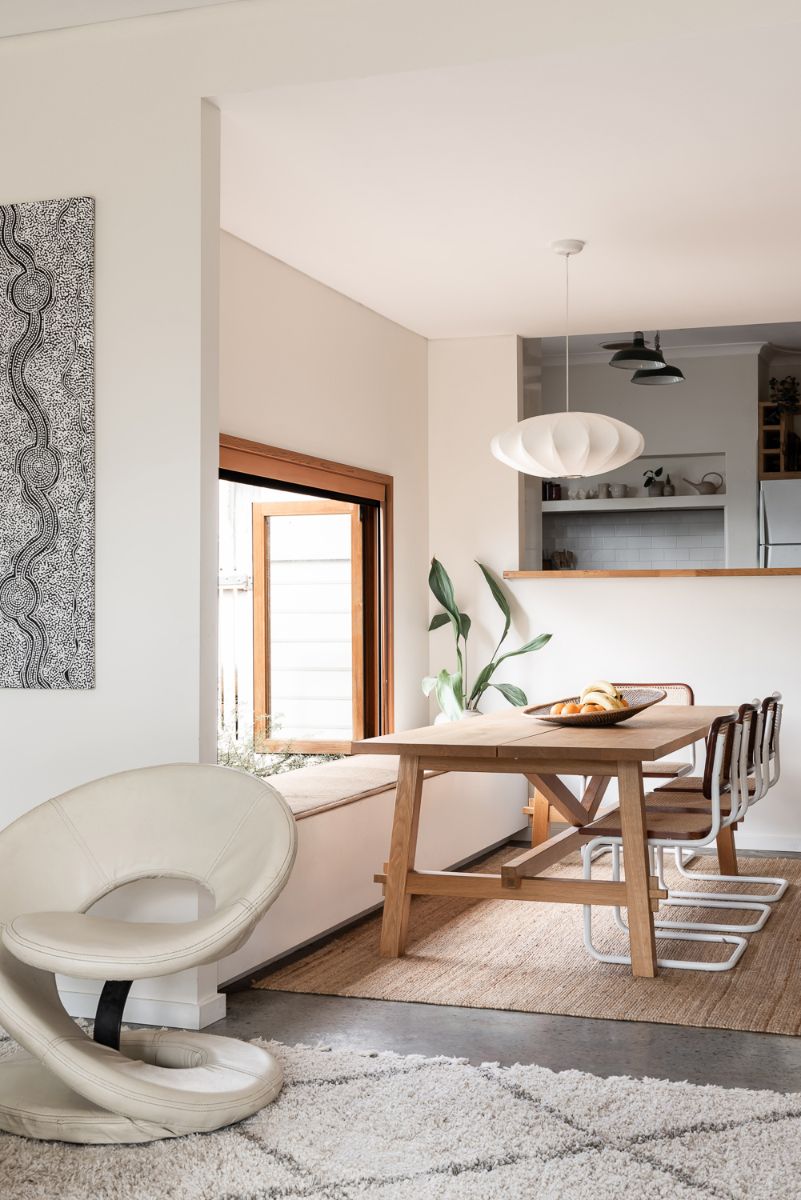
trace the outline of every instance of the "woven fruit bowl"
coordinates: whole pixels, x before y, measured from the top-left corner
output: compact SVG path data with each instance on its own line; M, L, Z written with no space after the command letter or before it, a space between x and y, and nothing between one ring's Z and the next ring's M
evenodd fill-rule
M627 702L628 707L616 710L581 714L552 715L550 709L554 703L579 703L579 697L567 697L560 701L553 701L543 705L531 706L523 709L524 713L539 720L556 725L592 727L605 727L620 723L665 699L666 691L659 689L646 689L621 689L620 694Z

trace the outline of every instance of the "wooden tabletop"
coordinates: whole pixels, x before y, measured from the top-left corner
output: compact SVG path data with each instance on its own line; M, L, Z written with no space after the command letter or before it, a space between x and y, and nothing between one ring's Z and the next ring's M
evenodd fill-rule
M517 710L422 728L353 742L352 753L426 755L445 757L542 760L562 759L566 761L591 758L598 761L654 761L704 738L714 718L732 713L732 706L698 706L668 705L661 703L617 725L598 728L548 725Z

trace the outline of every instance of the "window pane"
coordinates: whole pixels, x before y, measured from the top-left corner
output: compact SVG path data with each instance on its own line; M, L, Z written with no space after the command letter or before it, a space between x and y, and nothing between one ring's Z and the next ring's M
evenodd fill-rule
M352 656L351 517L349 513L270 516L268 536L270 632L270 737L285 740L350 740L353 735L352 712Z

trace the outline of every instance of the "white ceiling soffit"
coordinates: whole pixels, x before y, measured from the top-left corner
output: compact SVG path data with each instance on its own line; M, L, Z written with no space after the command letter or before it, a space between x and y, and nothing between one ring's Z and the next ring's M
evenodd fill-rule
M433 338L517 333L540 337L563 333L564 263L548 250L552 238L586 238L586 251L571 262L571 311L574 331L735 325L801 318L801 156L798 152L798 114L801 109L801 25L787 23L780 29L766 27L633 42L637 30L613 48L577 49L523 59L295 87L219 99L223 114L222 222L225 229L399 323Z
M92 24L233 2L236 0L0 0L0 37L10 37L56 29Z

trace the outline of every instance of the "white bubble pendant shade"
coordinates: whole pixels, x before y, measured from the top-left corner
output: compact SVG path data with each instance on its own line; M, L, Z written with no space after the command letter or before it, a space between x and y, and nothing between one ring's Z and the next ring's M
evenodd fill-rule
M569 258L580 253L586 243L577 239L563 239L552 244L552 250L565 259L565 410L528 418L495 436L491 443L492 454L502 462L522 473L545 478L581 478L608 472L637 458L644 450L644 438L635 428L604 414L570 410L569 375Z
M608 472L637 458L644 450L644 438L636 429L618 420L599 413L562 411L528 418L494 437L491 444L492 453L500 461L522 473L547 478L579 478Z

